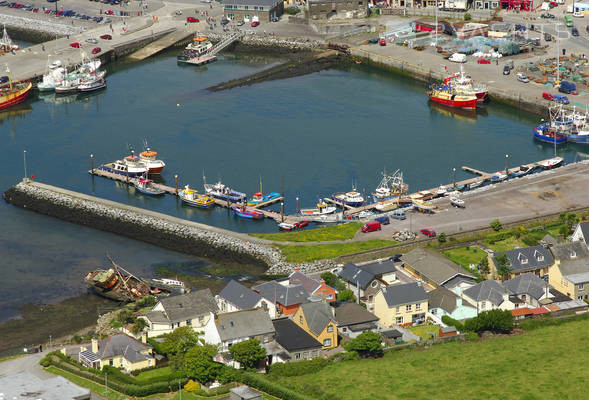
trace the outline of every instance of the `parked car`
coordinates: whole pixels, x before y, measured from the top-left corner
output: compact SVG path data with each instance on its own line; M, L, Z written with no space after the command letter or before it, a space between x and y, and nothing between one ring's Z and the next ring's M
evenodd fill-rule
M505 65L503 69L503 75L509 75L511 70L509 66L507 65Z
M251 23L251 27L256 27L260 25L260 22L258 21L254 21Z
M112 38L112 36L108 34L103 34L105 35L101 35L100 38L106 40L111 40Z
M477 61L478 64L490 64L490 60L488 59L483 58L479 58Z
M376 221L372 221L374 222L368 222L363 226L361 230L365 233L374 231L381 230L381 223Z
M393 256L389 257L389 260L396 262L400 262L401 260L402 254L394 254Z
M186 21L189 23L198 23L199 21L199 19L195 17L187 17Z
M554 98L554 97L551 93L545 92L543 92L542 95L543 98L549 100L553 100Z
M383 216L375 218L375 221L380 223L382 225L386 225L390 224L390 220L388 216Z
M406 219L406 215L404 210L398 209L391 214L390 214L392 218L399 220L404 220Z
M98 42L98 40L94 38L90 38L86 39L86 42L94 44L97 44Z
M103 14L109 15L113 15L115 14L113 10L107 10L103 12L105 13Z
M559 103L564 104L569 104L570 102L567 96L566 96L559 94L554 94L553 96L553 100Z
M237 26L242 26L246 23L242 20L237 22Z
M573 17L580 18L584 18L584 14L580 12L574 12L573 15Z
M523 83L529 83L529 78L523 75L518 75L517 78L517 80Z
M379 39L379 45L382 46L386 46L386 40L384 38L380 38L382 39Z
M454 53L447 59L450 61L460 63L464 63L467 61L466 56L465 54L459 53Z
M301 229L309 225L309 221L304 220L295 224L295 225L297 229Z
M436 232L433 230L428 228L425 228L420 230L420 232L424 235L430 237L436 237Z
M92 49L91 53L93 54L97 54L101 52L101 48L100 47L96 47Z
M552 41L552 36L550 34L546 33L544 35L544 40L547 41Z
M573 27L571 31L572 36L579 36L579 32L577 28L575 27Z
M542 15L541 13L541 18L549 19L553 19L556 17L552 14L548 13L543 13Z
M74 43L70 43L70 46L74 48L80 48L81 46L82 45L78 42L72 42Z
M559 87L559 92L567 94L574 94L575 91L576 93L576 85L573 83L566 81L561 81Z

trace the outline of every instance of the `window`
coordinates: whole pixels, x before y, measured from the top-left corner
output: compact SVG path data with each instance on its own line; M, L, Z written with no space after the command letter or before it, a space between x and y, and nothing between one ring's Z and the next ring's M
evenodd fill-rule
M422 310L421 309L421 303L417 303L415 309L416 307L416 311Z
M582 296L577 296L577 300L583 301L581 300L583 300L583 296L581 295Z
M371 287L376 288L378 285L378 281L374 280L373 280L371 284Z
M326 347L332 346L331 345L331 339L325 339L323 342L323 346Z
M403 324L403 317L401 316L399 317L397 317L396 320L396 324L399 325Z
M263 8L265 7L261 6L260 5L259 10L263 11L265 9Z
M333 332L333 325L328 325L327 330L327 332L331 332L329 333Z
M295 353L295 359L298 360L301 358L301 354L299 353Z
M299 321L302 325L303 321L303 317L301 314L299 317Z
M333 298L333 294L329 294L328 296L327 294L327 299L330 300L334 299Z
M201 326L204 322L205 317L203 316L199 316L198 321L199 319L199 324L201 324Z
M368 297L368 301L371 302L373 301L373 295L369 295Z
M302 356L303 358L303 359L307 360L308 358L308 352L303 352Z
M264 335L263 340L264 343L268 343L269 339L268 335Z
M358 4L358 5L362 6L363 5L363 1L359 1Z
M481 304L481 309L486 309L486 303L484 300Z
M114 365L114 363L113 359L110 359L109 361L109 365L112 366Z
M584 284L579 284L578 286L578 290L583 290L584 288Z
M406 312L408 312L412 311L412 306L413 305L409 304L407 305L406 306Z
M248 6L244 6L244 9L247 10L248 10Z
M258 10L258 6L254 6L254 10Z
M187 319L186 321L186 325L190 326L191 324L192 326L192 319Z
M264 311L268 311L269 309L269 308L266 302L262 302L262 307Z
M343 332L347 332L347 327L343 327L342 330Z
M400 306L397 306L396 309L396 313L400 313Z
M430 310L431 314L433 315L437 315L437 309L434 309Z

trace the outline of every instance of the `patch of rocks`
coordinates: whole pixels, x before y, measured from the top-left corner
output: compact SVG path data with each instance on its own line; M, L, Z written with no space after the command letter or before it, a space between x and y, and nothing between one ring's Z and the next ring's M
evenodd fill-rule
M289 38L279 37L272 34L260 34L249 31L240 40L241 44L250 46L263 47L285 48L293 50L308 50L320 48L325 44L320 41L310 39L293 37L294 38ZM214 42L222 41L227 36L222 34L212 33L206 36Z
M84 27L67 24L58 23L35 18L28 18L10 15L0 14L0 24L5 25L10 28L23 30L34 31L61 36L77 34L82 32L86 29L82 28Z

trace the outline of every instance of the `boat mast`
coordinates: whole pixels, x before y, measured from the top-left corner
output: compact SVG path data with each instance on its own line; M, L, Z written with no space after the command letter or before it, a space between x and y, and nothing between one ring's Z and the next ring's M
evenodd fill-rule
M114 268L121 279L126 289L129 291L131 290L127 284L127 282L122 275L120 271L121 270L122 270L129 275L129 278L134 276L124 269L116 264L107 252L106 256L111 263ZM139 278L134 277L137 279Z
M7 64L5 64L6 66L6 70L9 82L10 91L12 92L13 88L12 80L11 77L9 68Z
M263 194L262 187L262 179L260 174L259 178L260 186L260 192L261 196Z

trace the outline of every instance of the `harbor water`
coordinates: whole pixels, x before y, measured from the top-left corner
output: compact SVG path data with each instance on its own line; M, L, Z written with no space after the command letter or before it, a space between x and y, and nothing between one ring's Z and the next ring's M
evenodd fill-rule
M202 191L203 174L210 183L220 180L237 190L251 194L258 191L261 176L264 192L284 190L286 212L294 213L298 196L301 207L313 207L319 198L353 188L370 193L380 181L380 171L401 169L411 192L450 183L454 167L459 179L469 176L460 170L462 164L488 171L504 169L506 153L512 166L551 157L554 148L532 141L532 128L539 118L500 104L488 104L477 115L458 113L427 103L425 84L359 65L347 70L331 70L305 76L214 93L203 90L208 86L264 69L277 60L258 57L250 59L228 55L204 67L178 66L173 51L138 64L120 62L107 66L108 89L90 96L39 94L13 109L0 113L0 157L4 162L4 171L0 176L0 186L4 191L24 177L26 149L26 174L49 184L241 232L277 232L276 222L237 219L226 209L199 210L185 206L174 197L150 198L138 194L124 185L88 174L91 153L96 166L123 157L132 149L142 152L145 139L167 164L160 180L173 187L176 173L180 183ZM122 265L142 276L153 276L158 266L171 263L192 265L195 269L214 263L68 223L13 207L2 202L0 209L0 247L2 279L0 283L0 321L18 314L18 306L31 302L49 303L86 292L82 279L86 271L104 265L107 251ZM583 147L560 147L557 153L570 162L585 157Z

